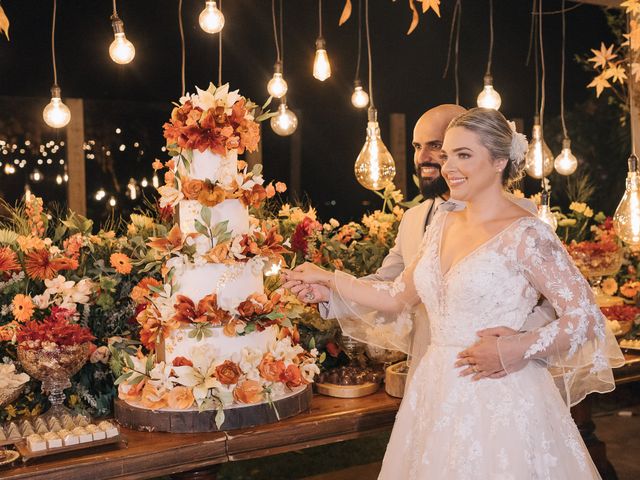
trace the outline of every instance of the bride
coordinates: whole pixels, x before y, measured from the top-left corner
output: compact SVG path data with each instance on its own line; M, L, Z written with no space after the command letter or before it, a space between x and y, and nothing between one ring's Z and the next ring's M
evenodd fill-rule
M432 340L426 355L421 359L402 401L384 459L379 479L482 479L503 480L540 479L567 480L600 478L567 408L592 392L609 392L615 387L611 369L624 361L586 282L568 256L557 236L547 225L505 197L504 188L521 176L527 144L523 134L516 133L499 111L475 108L454 119L447 129L442 150L444 165L442 169L453 199L463 201L467 207L456 212L440 209L425 233L418 256L393 283L360 280L341 272L332 273L307 263L283 274L289 285L299 282L299 286L325 285L341 299L342 311L334 311L346 335L387 348L406 350L411 324L410 310L421 301L429 313ZM522 331L524 322L541 295L552 303L559 318L529 331Z

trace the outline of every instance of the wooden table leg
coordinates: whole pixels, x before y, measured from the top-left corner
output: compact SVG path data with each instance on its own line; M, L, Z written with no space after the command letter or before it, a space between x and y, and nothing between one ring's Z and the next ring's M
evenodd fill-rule
M218 473L220 469L220 465L214 465L209 467L203 467L203 468L191 471L172 474L170 477L173 480L216 480Z
M617 474L613 466L607 458L606 447L605 443L598 439L595 433L596 428L591 415L591 397L587 396L583 401L571 408L571 413L594 463L600 474L604 480L618 480Z

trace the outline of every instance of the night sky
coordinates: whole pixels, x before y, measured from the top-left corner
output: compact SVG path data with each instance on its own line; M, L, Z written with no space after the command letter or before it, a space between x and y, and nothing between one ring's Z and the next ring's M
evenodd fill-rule
M58 0L57 35L58 76L64 97L80 97L86 100L87 133L117 145L116 125L126 131L128 140L145 142L145 154L121 154L112 165L117 182L122 189L130 176L138 179L151 174L150 165L163 143L161 126L180 94L180 42L176 0L118 1L118 10L128 37L136 46L136 58L130 65L118 66L110 60L107 49L113 37L109 18L112 6L109 0ZM333 73L330 79L321 83L311 76L315 40L318 34L317 0L284 0L284 72L289 85L288 102L299 113L303 144L302 188L326 220L331 216L345 220L378 205L375 196L358 185L353 174L353 163L365 139L366 111L356 111L350 103L357 53L357 0L353 0L354 12L348 23L338 28L343 0L323 1L324 33ZM371 0L370 13L373 56L374 91L384 140L388 142L388 114L398 112L407 114L407 157L411 161L410 136L415 119L430 106L456 101L452 71L443 79L454 0L442 0L440 19L432 11L420 16L420 24L411 36L405 34L411 17L406 1ZM50 40L52 2L47 0L2 0L11 24L11 42L0 38L0 97L42 97L23 104L34 105L33 111L19 112L20 101L0 110L0 126L38 122L52 82ZM224 0L223 79L259 104L267 98L266 84L271 76L275 57L269 0ZM531 0L495 0L493 73L494 85L502 97L502 112L509 118L522 118L528 135L534 113L535 76L533 65L525 66L529 40ZM589 5L581 5L567 13L567 73L566 102L567 110L593 96L593 90L585 88L592 77L573 59L611 39L602 9ZM463 0L459 65L461 105L474 107L486 66L488 46L488 0ZM184 0L183 12L186 40L186 76L188 92L217 78L218 38L203 32L196 21L205 1ZM561 15L544 15L543 24L546 70L546 119L551 119L559 113ZM277 137L265 123L262 144L266 177L289 181L289 138ZM105 176L88 161L88 195L104 182ZM544 11L558 10L562 2L558 0L543 0ZM0 187L14 181L0 172ZM363 59L361 76L365 79L366 63ZM15 119L30 116L30 122ZM100 206L89 202L90 210Z

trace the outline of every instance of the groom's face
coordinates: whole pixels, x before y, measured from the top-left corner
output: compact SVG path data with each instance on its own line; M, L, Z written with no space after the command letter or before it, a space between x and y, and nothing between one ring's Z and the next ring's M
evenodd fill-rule
M414 129L412 143L414 150L414 164L419 182L420 190L424 198L434 198L442 195L448 192L449 188L441 173L442 160L440 157L444 133L443 129L438 122L429 121L426 116L419 119Z

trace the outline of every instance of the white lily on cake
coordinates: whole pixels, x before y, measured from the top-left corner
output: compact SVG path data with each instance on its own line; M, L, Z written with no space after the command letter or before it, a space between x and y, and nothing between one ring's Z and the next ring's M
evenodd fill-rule
M243 98L239 93L239 90L229 92L229 83L225 84L219 87L210 82L209 86L206 91L196 87L196 94L192 95L190 98L194 106L200 108L204 111L218 107L224 107L224 113L229 115L234 104ZM182 100L186 97L181 97L181 103L184 104Z
M187 387L192 388L193 395L198 407L202 407L210 392L213 389L220 391L224 390L222 383L215 378L215 363L205 348L194 348L191 352L191 361L194 366L185 366L173 367L176 377L176 383Z

